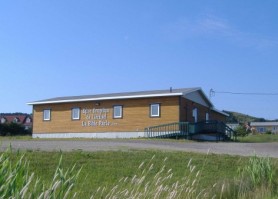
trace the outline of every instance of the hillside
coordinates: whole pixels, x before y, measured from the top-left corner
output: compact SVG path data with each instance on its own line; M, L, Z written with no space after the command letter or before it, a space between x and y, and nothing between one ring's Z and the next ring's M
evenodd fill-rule
M260 118L248 115L241 113L230 111L228 111L224 110L224 112L229 114L229 117L227 119L227 123L238 123L255 122L262 122L269 121L263 118Z

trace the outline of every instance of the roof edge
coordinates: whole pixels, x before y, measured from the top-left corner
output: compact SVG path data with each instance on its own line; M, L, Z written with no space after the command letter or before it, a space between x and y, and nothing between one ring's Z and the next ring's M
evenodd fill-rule
M138 95L125 96L107 97L103 97L89 98L81 99L57 100L47 100L43 101L31 102L27 103L27 105L32 105L49 104L63 103L80 102L90 101L105 100L122 99L131 99L138 98L155 97L159 97L176 96L180 96L184 94L182 93L164 93L162 94L156 94Z
M224 115L228 117L230 115L226 113L217 109L213 107L212 106L212 110L220 114Z

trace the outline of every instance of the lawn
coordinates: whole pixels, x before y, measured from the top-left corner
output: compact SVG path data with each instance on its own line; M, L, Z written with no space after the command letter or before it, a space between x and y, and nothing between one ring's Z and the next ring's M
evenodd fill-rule
M75 187L73 191L77 193L79 198L89 198L100 187L107 187L107 190L111 190L113 186L117 185L119 180L124 177L129 177L140 176L143 171L137 167L143 162L145 162L144 166L149 172L145 180L150 180L165 164L165 172L170 170L174 173L171 179L164 182L169 186L175 182L181 181L183 177L194 176L190 183L196 178L197 171L201 171L198 179L195 185L198 192L205 188L207 192L212 190L213 185L219 190L225 181L233 181L238 174L238 169L246 165L248 161L248 157L231 156L227 155L203 154L180 152L142 151L117 151L95 152L85 152L81 151L67 152L55 152L25 151L25 157L29 162L29 169L35 173L44 183L48 184L52 181L53 175L60 159L62 155L62 167L66 169L76 165L76 171L82 167L82 169ZM22 155L22 152L12 153L13 160ZM278 166L278 159L272 159L276 167ZM195 165L194 175L189 172ZM191 159L191 166L189 169L188 164ZM140 187L142 190L144 187ZM148 169L154 167L150 170Z
M244 137L238 137L238 140L241 142L256 143L273 142L278 142L278 134L257 134L253 135L252 134L248 135Z

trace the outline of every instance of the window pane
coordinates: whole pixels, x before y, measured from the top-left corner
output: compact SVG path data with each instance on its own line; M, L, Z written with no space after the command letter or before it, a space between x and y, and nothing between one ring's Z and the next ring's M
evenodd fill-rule
M47 109L45 111L44 109L43 116L43 120L50 120L50 111L51 110Z
M209 113L206 113L206 121L210 120L209 119Z
M73 108L72 111L72 119L75 120L79 120L80 118L80 108Z
M152 104L151 107L151 117L156 117L160 116L159 104Z
M114 118L122 118L122 106L114 106L113 115Z
M194 118L194 122L198 122L198 109L196 108L195 107L192 111L192 115Z

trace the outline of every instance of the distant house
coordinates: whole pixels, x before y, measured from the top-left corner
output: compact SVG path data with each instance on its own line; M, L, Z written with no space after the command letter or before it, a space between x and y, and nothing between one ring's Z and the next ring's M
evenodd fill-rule
M278 132L278 122L251 122L250 126L255 128L257 132L262 133L269 132L273 132L271 133L277 134Z
M1 113L0 116L0 123L2 124L15 123L23 125L25 128L27 130L32 128L32 116L30 114L26 114L8 113Z

